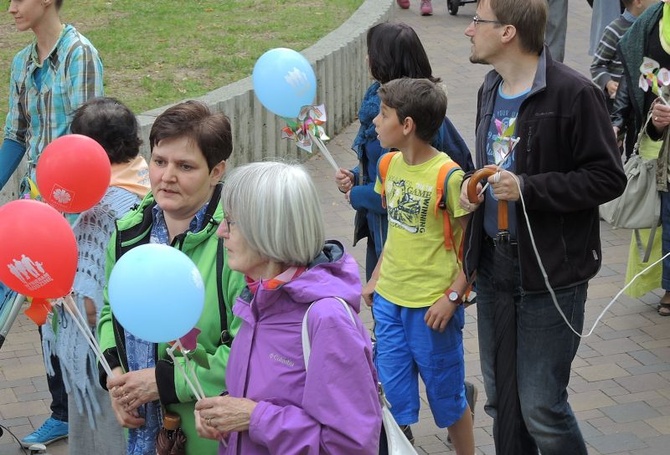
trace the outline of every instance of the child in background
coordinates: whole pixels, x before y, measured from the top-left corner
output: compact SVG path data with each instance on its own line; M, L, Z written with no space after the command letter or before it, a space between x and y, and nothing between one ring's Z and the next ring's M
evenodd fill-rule
M590 69L592 79L594 83L603 89L608 100L608 108L611 114L613 108L613 103L623 72L623 65L617 51L617 46L621 38L639 16L649 6L659 0L622 0L625 10L619 17L607 25L596 49Z
M459 251L468 216L458 203L463 172L459 169L452 173L446 186L446 207L452 228L452 247L445 248L443 213L435 208L438 203L436 184L441 167L451 159L430 144L440 126L446 112L447 98L443 90L430 80L402 78L388 82L379 89L381 112L375 117L374 122L381 146L402 151L391 159L384 183L377 179L374 190L381 195L383 184L388 208L388 237L378 263L362 294L371 306L375 322L376 350L375 363L394 416L399 425L410 425L418 421L420 405L418 375L422 377L435 423L441 428L446 427L458 455L474 455L474 440L471 411L466 400L463 340L464 311L461 300L468 286L459 261Z

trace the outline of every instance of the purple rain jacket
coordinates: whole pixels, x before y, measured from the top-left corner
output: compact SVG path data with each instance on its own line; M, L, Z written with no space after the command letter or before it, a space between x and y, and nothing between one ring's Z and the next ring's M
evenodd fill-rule
M251 416L249 431L230 434L228 449L220 445L219 454L241 454L245 455L268 454L377 454L381 425L381 410L376 387L376 375L373 364L370 336L357 316L355 325L341 304L332 296L343 298L357 314L360 310L361 285L358 266L353 257L345 253L340 242L328 241L321 253L302 275L277 289L271 290L259 288L254 297L247 289L238 299L232 311L243 321L233 343L226 373L226 382L230 396L247 398L259 402ZM303 315L314 301L308 316L308 328L311 345L309 372L305 371L301 337Z

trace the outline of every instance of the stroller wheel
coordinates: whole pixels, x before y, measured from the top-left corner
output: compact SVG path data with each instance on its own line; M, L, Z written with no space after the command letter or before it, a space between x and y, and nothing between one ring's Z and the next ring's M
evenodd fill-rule
M448 11L450 15L457 15L460 4L460 0L447 0Z

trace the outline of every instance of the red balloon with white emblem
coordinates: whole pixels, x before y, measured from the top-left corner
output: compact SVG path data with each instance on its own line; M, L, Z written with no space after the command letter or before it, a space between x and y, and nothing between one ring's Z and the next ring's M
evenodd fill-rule
M46 147L40 156L36 168L36 182L42 198L50 205L60 212L71 213L79 213L91 208L101 200L109 186L111 177L111 165L107 154L102 146L93 139L83 135L72 134L63 136L53 141Z
M76 271L78 254L75 236L69 224L62 214L43 202L25 199L10 202L0 207L0 237L2 244L0 251L0 281L13 290L24 295L37 298L58 298L67 295L72 287Z

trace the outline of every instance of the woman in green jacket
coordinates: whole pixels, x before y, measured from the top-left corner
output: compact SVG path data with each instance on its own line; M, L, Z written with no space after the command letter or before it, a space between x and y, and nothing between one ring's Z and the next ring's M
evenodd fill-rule
M224 219L219 200L226 160L232 152L232 136L229 120L224 114L212 114L202 103L188 101L169 108L155 120L150 133L151 157L149 167L151 191L138 207L120 220L108 246L106 267L108 279L115 262L133 247L148 243L168 244L181 250L193 260L202 275L206 289L206 300L202 315L196 326L201 332L198 337L198 349L204 349L208 356L209 368L196 367L196 374L207 396L215 396L225 390L224 377L232 336L237 330L231 311L232 304L245 285L242 275L229 269L225 252L216 234L217 225ZM127 455L156 454L155 444L163 409L181 416L181 427L187 438L186 455L204 455L217 453L217 442L198 438L193 415L195 399L183 376L175 371L175 367L167 353L168 343L154 344L140 339L125 330L114 317L105 288L104 303L98 327L101 348L114 373L110 378L101 370L101 384L108 389L117 420L129 430Z

